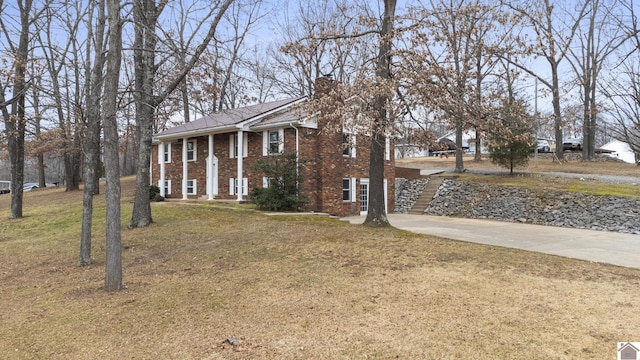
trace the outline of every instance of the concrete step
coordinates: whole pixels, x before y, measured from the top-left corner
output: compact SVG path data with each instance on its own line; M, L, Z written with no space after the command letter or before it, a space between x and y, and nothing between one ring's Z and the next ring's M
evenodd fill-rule
M430 178L425 188L409 212L409 214L419 215L423 215L424 211L431 201L442 183L447 177L439 175L434 175L429 177Z

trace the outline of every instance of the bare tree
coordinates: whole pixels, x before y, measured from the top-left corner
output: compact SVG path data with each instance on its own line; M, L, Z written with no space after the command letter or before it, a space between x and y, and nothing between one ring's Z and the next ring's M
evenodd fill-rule
M275 21L277 34L281 42L276 42L268 50L272 68L268 75L277 91L294 96L309 96L313 95L315 79L329 74L336 80L343 83L352 83L358 75L367 70L376 58L376 46L369 45L378 42L376 38L378 31L362 31L366 28L370 28L370 21L376 18L366 3L355 5L345 1L316 0L310 3L295 3L297 8L289 9L290 2L282 8Z
M585 25L578 28L577 34L578 48L568 48L571 55L568 59L575 73L579 83L582 106L582 116L583 160L588 161L593 159L595 152L595 143L598 124L597 119L602 107L599 103L598 88L601 72L609 57L619 48L633 36L633 31L625 31L621 23L624 16L624 12L628 10L623 2L616 0L609 2L598 0L587 0L587 14L585 18ZM620 9L622 13L615 13Z
M79 71L77 41L79 37L79 26L85 17L81 2L69 3L65 2L61 4L51 4L45 8L44 16L39 20L36 37L48 71L48 95L52 98L50 107L55 113L62 138L62 145L59 150L63 155L65 167L65 182L67 191L78 190L80 178L82 123L81 94L80 87L82 82ZM54 28L61 26L66 30L65 37L57 36Z
M521 1L502 2L522 17L533 31L535 35L534 43L524 50L524 56L533 55L544 59L548 63L551 79L514 59L508 59L513 64L535 78L542 84L547 87L552 94L552 100L556 148L556 155L559 160L563 160L563 124L561 112L560 86L560 64L567 54L577 31L587 11L587 0L580 1L573 3L565 3L565 8L559 5L564 2L551 0L525 0ZM572 19L568 24L562 19ZM571 17L566 14L576 14Z
M628 8L628 21L624 24L626 33L631 34L629 45L620 49L621 63L613 69L608 80L603 87L603 92L609 101L611 109L611 116L613 120L613 129L614 137L628 144L635 155L636 162L640 165L640 24L638 20L638 15L634 12L633 2L630 2Z
M464 131L474 126L480 128L490 105L495 95L483 87L483 80L492 73L494 60L493 53L500 44L503 34L490 40L491 31L506 20L498 17L496 8L484 5L481 1L451 0L431 1L428 8L424 7L413 10L415 20L410 33L409 42L402 51L405 64L401 64L403 71L405 101L415 104L422 104L437 116L445 119L456 132L456 172L464 172L462 136Z
M191 57L186 63L183 69L166 81L166 85L163 89L157 90L156 73L158 66L156 59L156 49L158 42L158 36L156 30L158 19L167 4L166 0L162 0L157 5L155 0L134 0L133 5L135 34L134 49L136 119L138 146L135 201L131 220L129 224L132 227L145 227L152 222L149 192L150 175L149 168L151 153L151 143L153 134L154 116L159 105L183 82L186 75L195 65L216 33L217 28L233 0L218 1L211 6L210 26L207 33L194 51Z
M32 81L33 85L31 88L31 105L33 109L33 119L32 121L34 130L35 142L42 142L41 134L42 134L42 116L40 103L41 99L41 91L40 91L42 80L42 72L36 64L36 60L30 63L30 70L33 79ZM38 186L42 188L46 186L44 155L44 151L37 151L32 154L37 158L38 182ZM35 58L32 50L31 58Z
M390 90L384 91L387 85L392 79L391 67L394 32L394 22L396 7L396 0L384 0L384 8L381 25L378 55L376 61L376 81L381 83L382 91L375 95L373 104L374 110L373 126L369 166L370 186L369 208L364 224L370 226L379 227L390 226L385 209L384 184L384 167L386 134L390 121L388 111L389 104L393 98L393 94Z
M17 27L18 35L18 43L14 43L13 35L4 20L12 17L0 13L0 28L6 40L6 47L12 57L11 76L7 82L0 81L0 109L3 117L8 143L8 148L11 166L11 206L9 218L14 219L23 217L23 194L24 172L26 114L25 109L25 98L28 87L27 82L27 64L29 57L30 28L37 15L32 14L32 0L17 0L19 23ZM9 81L13 90L11 98L7 99L5 94ZM5 10L4 3L0 0L0 12Z
M331 131L343 131L343 129L358 129L358 132L370 136L369 181L369 208L364 225L375 227L382 227L390 225L385 211L384 188L384 173L386 140L393 128L393 124L396 120L397 109L393 102L396 86L392 74L392 63L393 47L396 33L394 28L396 5L396 0L385 0L379 15L375 18L366 7L358 8L367 14L358 18L361 24L347 32L341 26L337 32L327 31L323 24L317 24L319 32L306 35L298 41L286 44L282 50L294 53L302 59L317 59L318 45L324 43L330 44L335 41L335 47L352 43L342 49L347 49L372 36L377 37L374 47L369 44L369 48L375 48L378 52L374 57L364 62L364 66L348 81L330 81L330 86L323 83L322 96L316 96L305 105L308 112L315 113L319 108L326 130ZM326 50L333 51L333 46L327 46ZM297 85L306 85L304 81Z
M120 17L120 0L107 0L107 9L109 30L108 35L108 51L106 57L106 70L104 88L104 101L103 105L104 121L105 164L106 182L106 250L105 287L106 291L118 291L122 289L121 231L120 186L119 157L118 151L119 145L119 138L117 120L117 102L120 70L122 54L122 23Z
M246 39L256 23L262 18L260 1L248 0L231 4L224 17L225 27L225 34L214 39L215 45L207 48L194 67L179 86L179 94L172 94L164 103L170 102L165 113L170 116L175 108L174 104L181 103L184 121L189 122L193 112L207 114L224 109L233 108L243 103L245 99L243 95L248 92L243 68L246 67L245 47ZM175 40L168 35L164 44L168 47L171 57L164 65L174 69L173 74L185 67L188 55L200 40L201 28L208 23L202 20L197 27L191 28L193 21L191 13L204 11L196 7L197 1L188 7L182 5L174 25L170 28L175 28L177 35Z
M612 105L611 116L613 120L612 128L614 137L628 144L634 153L636 158L636 162L640 162L640 64L640 56L636 54L626 60L609 80L603 90Z
M103 73L105 62L104 34L106 25L105 0L101 0L94 5L90 2L87 20L88 38L93 40L86 43L94 45L93 67L90 73L90 78L86 79L88 83L85 94L87 107L86 126L86 136L84 150L84 171L83 210L80 249L78 265L83 266L91 264L92 225L93 215L93 197L98 191L98 185L96 181L98 171L100 151L99 145L100 141L101 108L100 104L103 86ZM92 25L95 12L96 14L95 33ZM87 55L91 52L91 46L87 45ZM88 60L92 57L86 56Z

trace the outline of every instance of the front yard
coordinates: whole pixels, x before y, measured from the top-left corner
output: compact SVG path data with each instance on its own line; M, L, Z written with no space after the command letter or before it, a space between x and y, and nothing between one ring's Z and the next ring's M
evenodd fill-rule
M594 359L615 358L617 341L640 341L640 271L508 249L459 242L408 233L394 229L375 230L323 217L269 217L244 206L232 208L213 205L154 204L154 224L146 229L123 230L123 254L125 291L107 294L102 290L104 261L104 220L97 221L93 266L77 268L82 193L66 193L57 188L25 193L25 219L7 220L9 196L0 196L0 279L0 354L7 359L120 359L125 358L148 359L305 359L428 359L466 358L471 359ZM123 225L130 218L132 179L123 180ZM98 199L98 219L104 219L104 200Z

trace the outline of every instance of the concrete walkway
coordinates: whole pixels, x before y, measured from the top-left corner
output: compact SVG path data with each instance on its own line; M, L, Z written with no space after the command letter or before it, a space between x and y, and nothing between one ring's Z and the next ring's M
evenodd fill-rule
M640 235L556 227L485 220L419 215L389 214L389 221L394 227L417 233L464 241L526 250L584 260L640 269ZM343 219L355 224L363 224L365 217L350 217Z

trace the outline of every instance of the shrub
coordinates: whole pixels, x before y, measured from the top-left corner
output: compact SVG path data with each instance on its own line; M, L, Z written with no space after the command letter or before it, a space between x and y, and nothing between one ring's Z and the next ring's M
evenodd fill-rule
M302 180L298 173L297 169L299 160L297 158L295 152L281 154L259 159L254 167L255 172L262 173L266 180L263 188L254 188L250 195L251 201L256 204L258 208L264 210L277 211L300 210L306 202L304 198L300 196L298 185Z
M160 201L164 201L165 199L166 198L161 195L160 194L160 189L158 186L152 185L149 188L149 199L157 202Z

